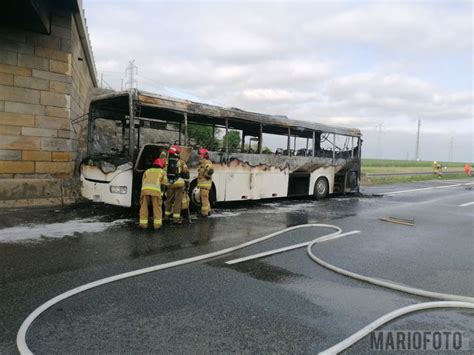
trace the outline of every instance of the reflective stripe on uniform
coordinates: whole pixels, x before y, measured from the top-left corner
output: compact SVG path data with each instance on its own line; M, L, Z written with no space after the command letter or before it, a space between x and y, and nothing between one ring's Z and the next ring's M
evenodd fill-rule
M201 188L209 188L209 190L212 186L212 182L198 182L198 185L197 186Z
M181 215L179 214L173 214L173 218L176 219L181 217Z
M143 184L141 190L150 190L154 191L161 192L161 186L156 184L144 183Z
M174 182L171 184L170 185L171 188L180 187L186 186L185 185L185 181L181 178L178 179Z
M165 216L169 216L173 213L171 211L165 211Z
M208 212L209 211L209 207L202 206L201 209L202 212Z
M162 225L162 219L154 219L154 225Z
M148 219L139 219L139 224L143 225L144 224L148 224Z

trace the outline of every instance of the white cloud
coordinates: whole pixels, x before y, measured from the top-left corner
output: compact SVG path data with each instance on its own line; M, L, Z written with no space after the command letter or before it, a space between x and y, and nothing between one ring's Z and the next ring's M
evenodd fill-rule
M418 118L422 118L424 130L433 134L449 130L468 133L473 131L472 60L473 26L471 16L473 4L460 2L328 2L235 2L203 2L183 3L146 1L96 2L85 0L85 7L98 70L110 84L120 87L120 76L130 59L137 59L139 87L150 91L259 112L285 115L289 117L362 128L371 132L377 123L383 121L387 130L393 130L403 144L406 131L412 132Z
M331 43L335 45L345 44L358 45L375 45L383 47L391 51L395 49L421 51L430 50L443 51L448 47L452 50L463 50L470 49L472 45L472 24L469 11L455 11L446 3L398 3L367 3L356 6L349 10L335 13L319 20L304 24L303 31L318 42ZM451 4L455 7L459 4Z
M275 101L295 102L302 101L310 100L315 96L310 93L302 92L297 92L280 89L245 89L242 94L244 98L250 100L270 102Z

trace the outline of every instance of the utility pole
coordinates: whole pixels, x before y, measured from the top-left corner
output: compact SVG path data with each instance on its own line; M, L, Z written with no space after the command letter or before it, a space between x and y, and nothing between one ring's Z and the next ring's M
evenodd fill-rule
M421 121L422 120L418 119L417 140L416 138L416 150L415 157L416 161L418 161L420 160L419 153L420 134Z
M384 122L380 122L376 127L377 135L377 144L376 157L377 159L381 159L382 157L382 140L383 128Z
M449 146L449 150L448 161L451 162L453 161L453 152L454 138L455 137L451 136Z
M129 66L126 68L125 73L128 79L125 85L127 90L128 89L137 88L138 83L134 76L138 74L138 67L134 64L135 60L131 60L133 61L129 61Z

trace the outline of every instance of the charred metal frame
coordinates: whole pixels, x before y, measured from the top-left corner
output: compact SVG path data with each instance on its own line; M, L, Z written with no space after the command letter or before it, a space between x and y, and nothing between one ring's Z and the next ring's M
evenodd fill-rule
M185 126L184 139L185 145L189 144L188 143L188 119L187 112L185 112L184 115L184 128Z
M129 95L130 95L129 102L129 156L132 157L134 156L134 149L135 119L135 114L136 94L136 90L130 90Z
M242 131L242 140L241 151L244 152L245 146L245 140L247 136L258 137L258 155L263 153L263 133L279 135L287 135L287 156L292 156L291 139L294 135L293 151L296 156L296 145L298 137L306 138L306 151L305 156L321 156L317 152L321 149L321 133L329 133L328 142L332 147L332 154L327 151L324 156L332 158L333 164L338 157L335 150L342 150L336 144L336 134L351 138L350 153L347 148L347 158L354 159L361 159L361 134L359 130L342 128L303 121L292 120L278 116L259 114L232 108L224 108L182 100L141 92L136 89L130 91L104 95L94 98L91 103L88 130L88 150L92 152L95 127L95 118L101 118L110 119L122 122L122 136L125 144L126 127L128 123L128 154L133 160L135 152L135 146L139 139L135 142L136 124L143 121L160 122L175 124L179 133L179 144L189 145L188 127L190 123L208 126L212 126L212 133L215 138L216 127L225 128L225 134L228 134L230 130L235 129ZM224 150L225 156L229 157L229 143L226 139ZM312 151L308 150L310 138L312 141ZM165 130L175 131L176 130L165 128ZM332 133L332 140L329 138Z

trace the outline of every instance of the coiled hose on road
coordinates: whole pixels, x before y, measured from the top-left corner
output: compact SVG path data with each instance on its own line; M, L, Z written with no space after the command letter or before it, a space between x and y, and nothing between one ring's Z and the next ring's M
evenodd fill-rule
M27 331L36 318L51 307L66 299L85 291L107 284L121 280L149 273L209 259L224 255L270 239L287 232L299 229L316 227L333 229L335 232L319 237L309 243L304 243L300 246L307 246L307 251L310 258L319 264L329 269L344 275L380 286L416 295L451 301L421 303L399 309L388 314L378 319L343 341L324 351L320 354L335 354L344 350L351 346L373 330L388 322L405 314L427 309L440 308L467 308L474 309L474 298L470 297L432 292L401 285L357 274L337 267L325 262L314 255L312 251L313 246L317 243L334 239L345 235L339 227L327 224L306 224L287 228L257 239L218 251L185 259L136 270L102 279L86 284L65 292L44 303L34 310L23 322L17 334L17 348L21 354L33 354L26 342Z

